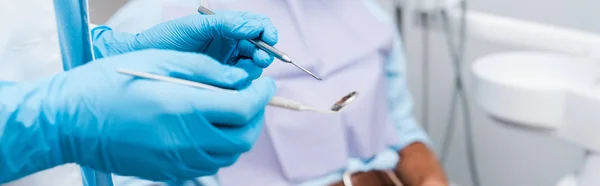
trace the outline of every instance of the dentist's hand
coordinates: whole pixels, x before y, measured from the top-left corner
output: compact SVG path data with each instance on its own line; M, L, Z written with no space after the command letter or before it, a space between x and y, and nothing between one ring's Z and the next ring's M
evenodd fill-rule
M240 155L250 149L256 140L262 128L265 107L276 89L272 80L262 78L249 83L247 73L240 69L224 65L203 54L185 53L172 51L146 50L105 58L39 82L12 84L0 87L0 109L0 129L6 133L0 141L0 164L4 158L11 162L0 166L0 182L13 180L22 176L58 165L73 162L104 172L110 172L127 176L135 176L154 181L184 180L216 173L219 168L233 164ZM172 83L134 77L117 73L116 68L121 68L192 80L226 88L239 89L237 94L205 90Z
M94 46L97 51L103 56L107 56L124 53L137 50L152 48L204 53L225 64L236 64L249 72L251 76L258 77L262 73L262 69L270 65L274 59L274 57L245 40L259 38L271 45L275 45L278 40L277 30L270 20L270 19L263 15L246 12L228 11L217 11L215 15L206 15L196 14L166 22L153 27L141 33L135 35L113 31L106 27L100 27L93 30Z

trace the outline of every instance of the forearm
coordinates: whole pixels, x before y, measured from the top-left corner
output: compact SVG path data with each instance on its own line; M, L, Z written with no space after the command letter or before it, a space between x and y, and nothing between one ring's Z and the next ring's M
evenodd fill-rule
M55 124L52 123L55 118L44 114L43 110L49 109L43 106L44 95L34 92L41 92L39 87L30 86L22 83L6 82L0 82L0 184L14 180L19 178L63 163L60 153L58 131Z
M396 167L396 173L402 181L405 186L447 186L448 182L446 176L442 167L435 155L425 144L418 142L409 145L399 151L400 160Z

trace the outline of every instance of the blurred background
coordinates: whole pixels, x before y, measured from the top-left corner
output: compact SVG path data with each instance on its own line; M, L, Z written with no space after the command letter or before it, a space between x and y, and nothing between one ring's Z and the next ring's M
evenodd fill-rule
M472 96L470 64L477 59L488 54L506 51L531 49L470 37L466 38L466 51L462 65L465 88L470 106L470 117L473 128L472 133L474 157L468 157L466 142L465 121L459 108L455 114L455 126L449 147L445 168L451 180L459 185L472 186L472 182L468 158L475 158L481 185L488 186L541 186L556 185L558 181L566 175L575 171L582 165L586 151L576 145L535 130L525 130L493 120L477 105ZM405 47L408 58L409 82L416 106L415 113L425 126L436 146L436 150L440 153L448 131L448 123L455 74L445 34L438 28L424 30L417 14L398 5L406 5L406 1L378 0L393 18L397 19L405 42ZM586 31L600 33L600 11L596 11L600 5L599 0L470 0L467 9L503 16ZM102 24L127 0L90 0L92 23Z

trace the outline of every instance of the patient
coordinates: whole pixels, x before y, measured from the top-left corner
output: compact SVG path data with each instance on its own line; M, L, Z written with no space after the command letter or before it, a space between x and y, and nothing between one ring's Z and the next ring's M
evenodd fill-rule
M448 185L444 172L432 151L428 138L413 116L411 99L406 83L405 58L400 39L392 22L374 1L366 0L209 0L208 4L212 10L225 9L250 11L267 15L279 29L279 42L276 47L287 53L293 60L324 79L317 81L291 65L276 61L261 75L275 78L278 89L277 95L294 99L316 107L328 109L336 100L350 92L358 91L361 95L340 114L324 114L292 111L271 107L267 108L265 126L261 137L249 152L241 156L234 165L220 170L217 175L175 183L158 183L127 177L115 177L116 186L151 185L207 185L232 186L344 185L342 178L345 173L351 176L353 186L376 186L393 185L436 186ZM132 0L107 23L116 30L136 33L162 21L196 13L196 9L200 3L196 0Z

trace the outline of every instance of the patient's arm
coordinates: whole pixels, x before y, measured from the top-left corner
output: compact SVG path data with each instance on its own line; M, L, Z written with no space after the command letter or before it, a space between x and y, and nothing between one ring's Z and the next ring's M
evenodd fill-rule
M432 151L423 143L417 142L418 143L413 143L399 151L400 160L396 167L396 173L405 186L447 186L448 182L441 165Z
M399 140L393 147L399 151L400 160L396 167L396 173L406 186L448 186L444 172L434 153L430 149L431 143L426 133L414 118L412 100L408 87L406 79L406 58L402 49L401 39L397 37L395 46L390 55L386 64L386 75L388 79L389 86L388 86L390 106L390 113L395 126Z

